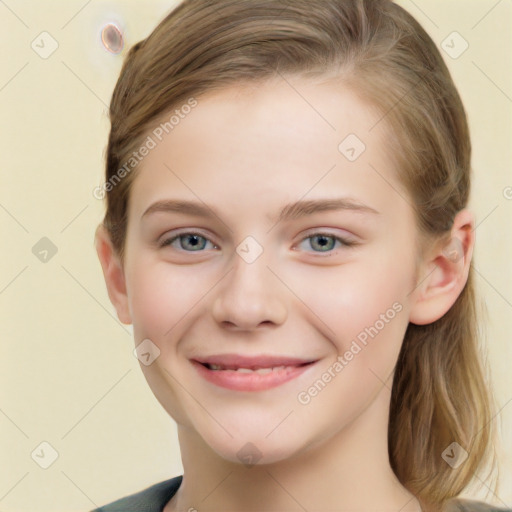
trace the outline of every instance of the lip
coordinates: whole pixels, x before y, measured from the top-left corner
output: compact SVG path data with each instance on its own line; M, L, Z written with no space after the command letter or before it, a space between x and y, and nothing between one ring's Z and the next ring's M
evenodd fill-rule
M195 359L191 360L199 375L209 382L220 387L238 391L261 391L279 386L299 376L313 366L316 360L305 360L296 358L273 356L261 356L251 357L232 354L213 356L202 359ZM206 364L213 364L222 366L254 369L284 366L284 368L262 374L254 372L250 373L239 372L232 369L220 370L212 370L206 367Z
M203 364L212 364L229 367L244 368L265 368L281 366L297 366L316 361L313 359L305 359L283 356L262 355L258 356L247 356L236 354L224 354L220 355L214 355L202 358L197 358L193 360Z

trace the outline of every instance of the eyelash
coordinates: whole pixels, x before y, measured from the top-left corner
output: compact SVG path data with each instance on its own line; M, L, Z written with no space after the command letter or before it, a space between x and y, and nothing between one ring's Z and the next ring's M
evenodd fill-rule
M311 251L320 254L333 254L336 250L344 247L349 248L357 245L357 242L340 237L333 234L320 231L312 232L300 240L299 244L301 244L308 239L316 237L324 237L333 239L340 242L343 246L336 248L334 248L328 251ZM192 236L196 236L206 240L213 244L216 249L217 246L201 233L193 232L183 232L159 243L160 248L164 248L170 246L174 242L180 239L180 237L192 235ZM179 248L178 251L187 253L204 252L204 250L190 251Z

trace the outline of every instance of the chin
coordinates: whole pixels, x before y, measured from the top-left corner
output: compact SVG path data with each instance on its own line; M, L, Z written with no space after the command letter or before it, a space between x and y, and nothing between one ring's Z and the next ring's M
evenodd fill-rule
M203 438L204 442L220 457L232 463L244 465L248 467L274 464L289 459L299 452L301 448L283 444L285 441L278 436L273 440L265 439L265 435L255 438L250 438L247 436L236 436L233 438L218 440L220 439Z

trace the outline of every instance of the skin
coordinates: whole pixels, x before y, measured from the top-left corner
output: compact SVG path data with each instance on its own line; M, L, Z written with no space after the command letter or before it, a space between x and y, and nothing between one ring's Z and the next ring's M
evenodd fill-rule
M120 262L103 227L97 230L97 248L111 299L122 322L133 324L136 345L149 338L161 352L150 366L140 365L155 396L177 423L184 471L183 483L164 511L205 511L421 510L418 501L397 480L388 461L387 430L393 371L408 323L426 324L437 320L451 307L466 283L474 242L472 213L464 209L457 215L451 233L461 247L461 258L449 259L442 243L434 243L418 260L415 248L419 237L412 209L385 147L389 130L381 116L340 84L293 78L270 81L256 87L240 85L198 97L198 106L144 158L130 193L125 259ZM305 373L277 388L255 393L222 389L200 378L189 358L224 353L282 355L320 360ZM297 394L307 389L349 349L353 340L397 303L401 309L308 404L299 403ZM276 224L275 219L285 204L300 199L318 199L348 197L375 209L378 214L350 210L324 211ZM169 211L142 215L154 202L167 199L194 200L217 211L206 218ZM351 132L362 140L367 148L355 162L348 161L337 146ZM235 249L249 235L263 248L263 253L249 265ZM236 453L250 441L262 456L253 466L245 466ZM191 231L201 234L196 252L187 237L175 240L172 246L160 247L157 243ZM350 247L327 237L324 250L310 233L325 233L357 243Z

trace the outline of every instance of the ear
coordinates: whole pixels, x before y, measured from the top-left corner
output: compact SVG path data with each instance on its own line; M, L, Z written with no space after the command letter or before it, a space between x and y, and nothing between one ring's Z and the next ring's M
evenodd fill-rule
M125 324L131 324L132 322L130 313L123 266L113 246L109 235L106 229L103 225L99 225L96 231L95 238L95 243L96 249L102 268L106 284L109 297L117 312L118 317L121 322Z
M467 281L475 242L473 214L467 210L462 210L456 215L451 232L451 239L448 243L444 240L437 243L423 261L420 274L419 284L412 294L409 321L414 324L421 325L429 324L439 319L451 308L462 291Z

